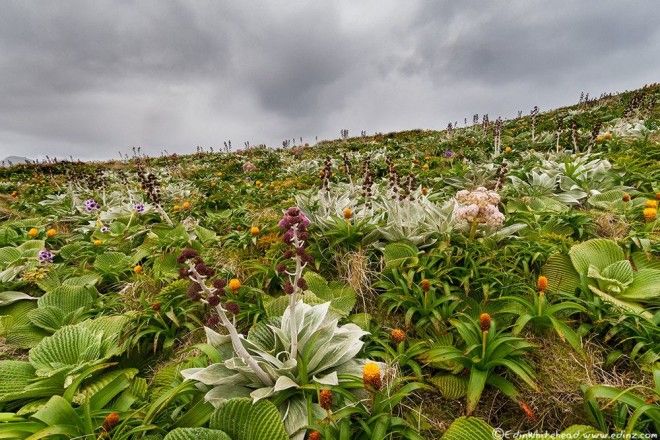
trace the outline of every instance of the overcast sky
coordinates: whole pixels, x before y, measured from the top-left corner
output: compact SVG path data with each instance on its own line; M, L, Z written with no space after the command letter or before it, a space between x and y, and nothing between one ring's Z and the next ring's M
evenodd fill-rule
M138 144L149 153L194 151L196 145L217 147L229 138L236 147L245 141L280 146L283 139L302 136L305 141L337 137L342 127L352 134L382 132L415 128L443 128L451 121L488 111L492 119L540 106L541 110L576 102L582 90L591 94L635 88L660 79L660 5L657 0L641 1L530 1L353 1L129 1L54 1L2 0L0 7L0 155L78 157L84 159L112 158Z

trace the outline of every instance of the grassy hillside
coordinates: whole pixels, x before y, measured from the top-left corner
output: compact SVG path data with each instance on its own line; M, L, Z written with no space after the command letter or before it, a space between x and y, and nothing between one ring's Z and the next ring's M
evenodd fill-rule
M55 162L0 168L0 438L239 439L457 439L500 438L493 428L516 432L569 432L586 439L590 433L654 433L660 431L660 222L657 215L660 192L660 84L505 122L475 116L475 124L438 131L419 130L355 137L276 149L257 147L231 153L201 152L197 154L96 163Z

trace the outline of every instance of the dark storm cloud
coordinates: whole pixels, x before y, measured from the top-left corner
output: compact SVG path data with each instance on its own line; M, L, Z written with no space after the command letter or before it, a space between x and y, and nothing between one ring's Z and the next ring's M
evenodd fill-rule
M17 0L1 2L0 18L0 157L15 154L35 156L72 154L84 158L111 157L133 145L144 145L148 151L191 151L195 145L218 146L226 139L276 145L285 137L335 137L340 129L386 131L407 128L438 128L476 112L507 115L539 105L543 108L572 103L583 89L593 93L635 87L658 79L660 44L660 13L655 2L582 1L436 2L427 1L301 2L249 1L69 1L47 2Z

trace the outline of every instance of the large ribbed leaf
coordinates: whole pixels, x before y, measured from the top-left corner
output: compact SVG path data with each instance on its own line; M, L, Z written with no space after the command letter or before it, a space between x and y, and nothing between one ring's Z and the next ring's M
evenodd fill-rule
M29 383L29 381L35 377L35 369L29 362L21 361L5 360L0 362L0 403L12 398L14 394L22 392L26 388Z
M355 305L357 297L355 291L350 286L335 282L328 283L322 276L314 272L309 271L305 273L304 278L308 286L308 290L312 292L316 297L320 299L320 303L329 301L331 304L331 309L344 317L349 315ZM305 301L309 304L314 303Z
M580 279L578 274L575 270L569 257L564 254L554 254L548 258L546 265L542 268L542 274L548 278L548 290L551 292L561 292L573 294L580 285Z
M117 275L132 269L132 260L129 256L119 252L108 252L98 256L94 262L94 267L102 273L113 275Z
M36 345L43 337L49 335L47 332L35 326L30 322L28 314L36 307L36 302L32 301L19 301L4 307L0 307L0 336L4 337L7 344L23 348L30 348Z
M77 325L90 330L94 333L102 337L101 349L104 357L121 353L124 349L120 345L121 335L130 319L124 315L116 315L114 316L104 316L84 321Z
M220 430L217 430L205 428L176 428L165 436L163 440L232 440L227 434Z
M54 333L58 329L67 324L73 323L67 321L67 314L60 308L53 306L45 306L29 311L28 316L32 324L49 332Z
M393 243L390 243L384 247L383 254L386 268L394 268L417 263L419 250L414 245L403 242L397 242Z
M431 378L429 380L440 392L445 399L452 400L460 399L466 395L468 382L467 378L460 376L449 374L445 375L438 375Z
M579 274L585 276L590 265L592 265L601 271L612 264L625 258L623 251L616 242L606 239L592 239L572 246L569 252L569 255L575 269Z
M579 440L591 440L597 438L607 438L610 436L603 433L595 428L591 426L585 425L573 425L565 429L562 433L561 433L563 437L568 438Z
M4 268L14 262L19 260L21 257L21 252L13 247L4 247L0 249L0 268Z
M234 440L246 440L250 413L252 402L250 398L232 399L227 401L212 414L209 425L211 428L223 430ZM258 403L264 402L263 400Z
M45 338L30 351L29 356L30 362L35 369L38 376L49 376L63 369L73 369L87 362L96 360L101 357L101 337L90 330L77 326L67 326L60 329L51 336Z
M632 284L619 295L620 298L632 301L647 302L656 302L660 296L660 270L654 269L642 269L635 273L635 274Z
M58 308L64 312L69 313L82 308L86 308L92 305L97 295L97 290L93 287L89 287L74 285L62 285L55 288L50 292L39 298L38 303L39 307L52 306Z
M501 440L502 438L495 429L479 418L473 417L460 417L453 422L442 437L442 440Z
M615 189L596 194L588 198L588 203L593 206L602 208L607 209L620 209L624 207L626 203L623 200L625 192L623 190Z
M286 431L279 412L273 404L266 400L261 400L254 405L250 399L244 398L228 400L224 405L217 409L211 417L210 427L225 431L234 440L259 440L263 439L276 440L288 440L289 436Z

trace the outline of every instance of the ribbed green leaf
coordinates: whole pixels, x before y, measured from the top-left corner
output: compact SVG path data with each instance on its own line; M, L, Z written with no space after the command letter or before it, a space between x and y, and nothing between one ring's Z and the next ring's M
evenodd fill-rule
M223 431L205 428L177 428L167 434L163 440L233 440L224 432Z
M569 257L564 254L554 254L548 258L546 265L542 268L542 274L548 278L548 290L551 292L561 292L574 294L576 289L580 287L580 279L578 274L575 270Z
M63 368L75 368L86 362L101 358L101 338L93 332L79 326L65 326L50 336L45 338L30 351L29 358L30 362L35 369L38 376L48 376Z
M496 431L496 430L480 418L472 417L460 417L453 422L442 437L442 440L501 440L502 438Z
M279 412L273 404L266 400L261 400L254 405L249 398L236 398L228 401L215 411L211 418L210 427L225 431L234 440L258 440L262 439L277 440L288 440L289 436L286 432Z
M404 265L415 264L417 263L419 250L414 245L403 242L396 242L394 243L390 243L384 247L383 254L386 268L393 268L400 267Z
M616 242L606 239L592 239L572 246L569 252L570 258L576 271L582 275L586 274L590 265L594 266L601 271L610 265L625 258L623 251Z
M9 360L0 361L0 402L6 401L8 397L10 400L13 394L21 392L26 388L29 383L29 381L35 377L35 369L29 362Z
M450 400L454 400L459 399L465 396L467 391L468 380L465 377L448 374L446 375L438 375L429 379L429 382L437 388L445 399Z

